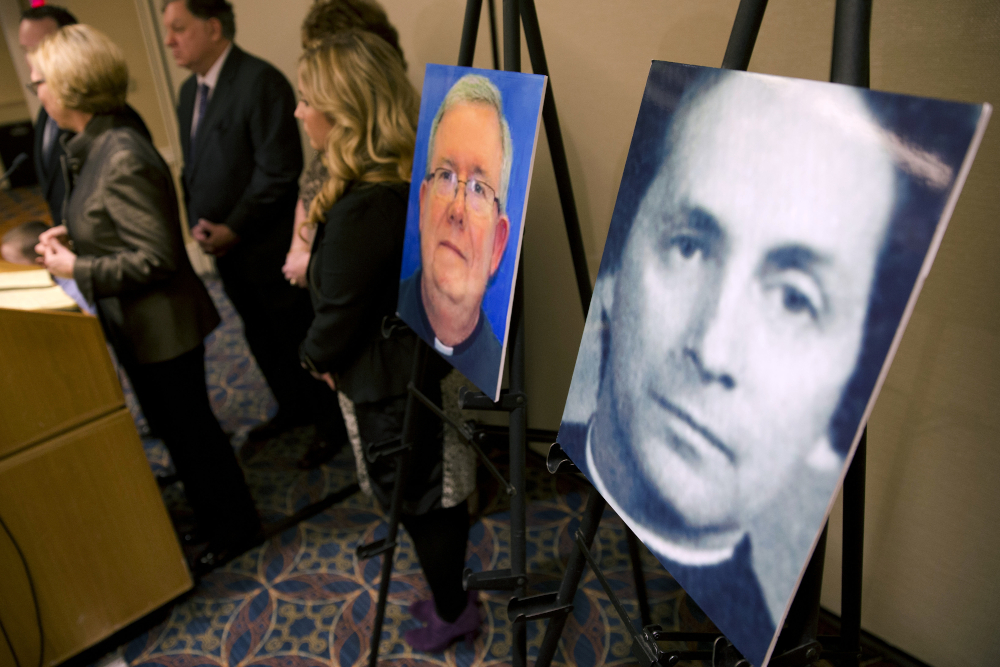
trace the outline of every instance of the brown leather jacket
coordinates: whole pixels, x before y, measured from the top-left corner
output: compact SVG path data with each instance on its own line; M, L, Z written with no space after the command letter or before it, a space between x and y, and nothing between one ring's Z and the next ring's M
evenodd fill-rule
M64 176L70 184L62 218L78 256L73 276L86 300L96 304L107 337L124 363L153 363L172 359L202 343L204 338L221 320L204 286L191 267L183 244L174 182L168 167L148 140L112 114L94 116L83 131L65 143Z

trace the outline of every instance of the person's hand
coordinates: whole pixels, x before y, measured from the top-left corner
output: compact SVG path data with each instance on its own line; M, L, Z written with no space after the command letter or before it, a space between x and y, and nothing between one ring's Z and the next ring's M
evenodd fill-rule
M58 240L63 246L69 246L68 231L65 225L59 225L50 228L39 235L39 240L35 247L35 252L40 256L35 260L39 265L44 265L44 256L46 248L54 241Z
M52 239L60 239L64 237L68 238L68 231L65 225L58 225L50 228L43 232L39 236L39 243L46 243Z
M52 275L63 278L73 278L73 273L77 256L62 243L60 237L54 236L47 239L45 243L40 242L36 248L36 253L40 247L42 264Z
M221 257L234 245L239 241L239 236L226 225L214 223L201 217L191 231L193 237L204 251L217 257Z
M282 268L282 273L291 285L304 288L308 287L307 271L310 255L308 251L291 250L286 256L286 260Z
M337 390L335 380L330 372L320 373L309 371L313 378L325 382L329 386L332 391L336 392Z

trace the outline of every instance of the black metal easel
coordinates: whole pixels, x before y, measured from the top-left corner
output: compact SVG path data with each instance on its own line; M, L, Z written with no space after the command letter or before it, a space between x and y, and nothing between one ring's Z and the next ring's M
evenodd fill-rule
M528 436L525 385L524 273L522 260L519 265L511 316L511 334L509 344L510 384L496 403L480 392L460 391L460 407L466 409L507 411L509 416L510 481L505 480L477 444L498 429L455 422L420 391L429 348L421 341L410 384L403 438L370 446L366 455L371 460L384 456L397 456L397 474L389 517L389 532L386 538L358 548L359 559L383 555L382 572L369 658L370 667L376 666L399 521L400 489L404 486L408 459L413 449L411 412L418 402L435 413L473 448L510 497L511 535L511 568L477 573L466 570L463 581L467 590L504 590L514 592L515 600L524 596L526 584L526 530L525 455ZM543 105L543 114L580 293L585 312L590 300L591 288L567 163L550 84L547 88ZM520 71L520 28L523 21L534 72L548 74L533 0L503 0L504 70ZM483 0L467 0L458 65L472 66ZM515 667L526 664L526 624L522 619L513 623L512 656ZM489 0L490 23L493 63L498 66L493 0Z
M840 637L818 637L818 623L827 530L825 526L804 574L769 664L774 667L803 667L823 658L836 660L846 667L858 667L860 659L860 637L866 443L867 431L865 427L844 483L844 499L841 626ZM550 618L535 667L549 667L554 656L585 566L590 565L632 638L632 654L641 664L671 666L683 660L711 660L714 667L749 667L749 663L726 638L716 633L666 632L648 622L648 606L637 576L636 583L644 629L638 632L589 552L607 501L595 490L591 490L558 593L512 601L508 609L509 618ZM869 55L871 0L837 0L830 81L864 87L869 86ZM768 0L741 0L722 65L726 69L747 70ZM548 469L554 473L576 471L576 467L556 443L549 452ZM712 651L665 651L658 646L660 641L684 642L713 641ZM641 570L641 565L633 555L632 566Z
M526 664L526 620L549 616L554 594L526 598L525 542L526 538L525 501L523 492L526 440L533 435L526 426L526 398L523 393L523 261L522 257L512 315L511 380L510 389L497 405L481 394L465 394L460 397L461 407L467 409L498 409L511 411L509 430L511 483L516 491L511 494L511 566L509 570L476 573L466 570L465 583L467 590L511 590L514 594L508 605L508 616L513 628L512 665L519 667ZM592 295L592 288L552 85L549 78L543 103L542 118L545 127L583 314L586 319ZM549 76L548 67L534 0L504 0L504 70L521 72L519 28L523 26L533 73ZM467 0L459 65L472 66L482 0ZM641 566L633 569L643 619L648 622L649 612ZM633 564L639 564L638 540L627 530L630 556ZM488 434L503 432L495 427L479 425L472 432L473 437L480 440Z

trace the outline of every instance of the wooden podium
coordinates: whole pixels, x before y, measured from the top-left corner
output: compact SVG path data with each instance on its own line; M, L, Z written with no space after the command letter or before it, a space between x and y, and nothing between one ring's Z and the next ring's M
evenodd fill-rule
M0 528L0 619L21 666L39 664L39 636L36 618L36 603L44 635L44 665L55 665L89 647L191 588L192 581L124 398L97 319L88 315L50 311L32 312L0 309L0 517L11 534ZM11 647L0 632L0 667L15 664ZM16 541L27 563L36 592L33 597L24 565L10 536Z

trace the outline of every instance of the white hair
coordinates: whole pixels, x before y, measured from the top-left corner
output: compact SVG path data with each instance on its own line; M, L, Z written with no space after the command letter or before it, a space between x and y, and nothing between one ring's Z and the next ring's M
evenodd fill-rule
M462 103L487 105L496 112L501 133L502 153L502 164L499 188L497 196L501 213L505 212L510 174L512 169L513 147L509 126L503 112L502 96L498 88L486 77L476 74L468 74L459 79L447 93L435 116L431 127L426 170L430 173L436 135L440 122L447 111L456 105Z

